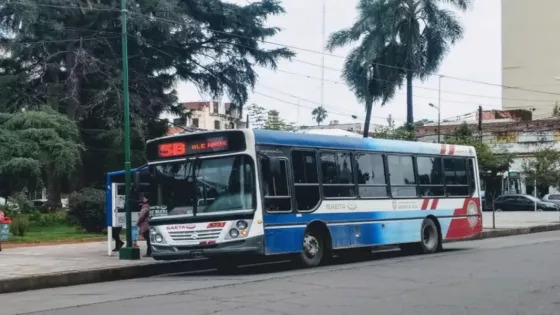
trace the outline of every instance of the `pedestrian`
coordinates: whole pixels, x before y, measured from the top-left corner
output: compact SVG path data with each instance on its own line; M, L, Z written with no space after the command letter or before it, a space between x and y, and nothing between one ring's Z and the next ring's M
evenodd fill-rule
M140 233L147 242L147 252L145 257L151 257L151 245L149 231L149 226L148 222L149 218L149 207L148 198L144 195L141 202L141 209L138 218L137 225Z
M120 234L122 230L122 226L114 226L116 227L112 227L112 237L115 242L115 247L113 250L113 252L117 252L119 251L122 246L123 248L124 243L120 238Z

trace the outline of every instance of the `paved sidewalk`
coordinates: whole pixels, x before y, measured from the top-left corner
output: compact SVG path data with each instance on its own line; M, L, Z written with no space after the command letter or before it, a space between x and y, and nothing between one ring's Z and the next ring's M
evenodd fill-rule
M15 248L8 248L0 251L0 293L12 292L44 288L145 277L159 274L186 271L194 266L184 261L166 262L157 262L151 258L143 258L138 261L124 261L120 260L117 253L107 257L107 242L102 242ZM498 237L547 231L560 229L559 223L560 213L542 212L506 212L496 213L496 229L492 230L492 212L485 212L483 216L485 230L480 238ZM145 252L145 242L140 242L142 256Z
M559 224L560 222L560 212L495 212L495 217L496 229L529 227L542 225ZM483 223L484 229L492 229L492 220L493 212L483 212Z

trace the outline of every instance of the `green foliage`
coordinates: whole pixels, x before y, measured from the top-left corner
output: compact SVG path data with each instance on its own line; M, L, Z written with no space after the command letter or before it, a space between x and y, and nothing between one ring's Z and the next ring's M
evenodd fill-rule
M328 116L327 110L322 106L320 106L312 110L313 119L314 119L317 123L319 126Z
M287 122L281 118L279 112L275 110L271 110L267 112L265 108L257 105L258 104L253 104L247 107L250 121L250 128L259 129L279 130L286 131L291 131L295 130L295 123L291 122Z
M12 235L22 237L26 235L26 234L29 230L29 220L26 215L20 214L19 214L12 218L12 223L10 226L10 231Z
M29 199L27 195L27 190L22 190L12 195L12 197L10 198L12 202L16 203L21 213L29 213L33 211L34 207L33 202L29 200Z
M85 188L77 192L72 193L69 198L69 210L68 215L72 217L71 219L76 221L86 231L92 233L97 233L102 232L106 224L105 201L105 192L106 191L92 188Z
M51 107L79 124L81 142L87 150L82 153L82 168L72 183L77 186L103 186L106 172L122 168L124 156L123 147L122 45L119 2L105 0L83 0L67 1L38 0L6 2L0 8L0 46L5 52L0 59L0 111L11 112L43 106ZM256 67L264 67L274 69L279 61L294 56L287 48L266 48L262 42L280 32L278 28L268 25L267 20L272 16L285 13L278 0L264 0L240 5L224 0L184 1L169 0L127 0L128 12L128 38L132 165L137 166L145 163L144 146L145 140L164 135L168 126L158 118L166 111L183 117L189 114L178 102L176 87L180 81L190 82L207 96L226 96L239 108L248 101L249 92L255 85L257 78ZM73 164L74 150L69 148L55 157L71 156L67 163ZM72 170L63 164L52 171ZM39 137L36 133L29 132L31 137ZM48 183L50 191L54 184Z
M407 84L407 125L413 124L412 99L412 82L414 78L424 79L436 73L441 62L451 46L462 37L463 30L458 19L448 7L463 11L471 6L472 0L443 1L435 0L359 0L357 7L359 15L353 26L331 34L327 47L331 50L358 42L360 44L348 54L343 73L344 79L359 99L365 100L369 117L372 102L381 99L382 105L394 97L396 90L405 80ZM447 4L444 9L443 2ZM410 131L413 126L408 126Z
M45 227L59 226L61 225L68 224L67 216L65 211L59 211L51 213L42 213L36 210L29 214L29 218L30 224L34 226Z
M472 131L466 123L463 123L454 133L445 137L445 143L473 146L476 150L479 167L482 176L494 176L509 170L510 166L513 161L514 155L506 151L503 151L499 153L493 153L491 148L486 144L481 142L479 138L474 135Z
M528 161L522 166L526 184L532 186L536 178L538 186L545 186L560 187L560 151L550 148L546 148L536 151L534 154L534 158Z

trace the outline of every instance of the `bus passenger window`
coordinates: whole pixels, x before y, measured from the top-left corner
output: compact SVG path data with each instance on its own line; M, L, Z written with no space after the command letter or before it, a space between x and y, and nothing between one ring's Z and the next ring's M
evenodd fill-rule
M349 153L322 153L321 156L322 180L323 188L323 193L326 198L347 198L356 196L354 178L352 167L351 156Z
M388 196L387 185L385 174L385 168L382 154L356 154L355 157L357 171L359 195L362 198L380 198Z
M390 176L391 193L394 198L403 197L418 197L412 156L389 155L387 158Z
M295 197L297 210L302 211L309 211L315 209L318 205L320 201L320 196L318 174L318 168L316 154L314 151L292 151L292 162L294 181Z
M438 157L417 157L416 161L417 163L418 181L419 183L420 193L422 197L427 197L438 196L440 197L445 196L444 183L442 171L442 158Z
M476 188L476 180L474 168L474 159L468 159L468 167L469 187L469 195L471 195L475 192Z
M444 164L445 180L447 191L448 196L469 196L469 187L467 178L467 167L465 158L444 158Z
M291 202L291 198L288 181L288 168L287 161L281 159L279 162L279 173L274 173L271 169L269 159L262 159L261 162L262 182L264 198L264 210L271 212L281 211L290 212L292 209Z

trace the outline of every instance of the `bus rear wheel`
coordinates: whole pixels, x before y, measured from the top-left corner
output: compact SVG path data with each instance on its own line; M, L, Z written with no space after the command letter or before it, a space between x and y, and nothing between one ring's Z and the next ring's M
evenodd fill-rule
M321 234L316 232L312 230L307 230L304 235L302 251L299 256L299 261L303 267L309 268L318 266L323 260L325 252L325 241Z
M418 243L401 244L400 246L401 250L407 254L431 254L441 250L442 246L440 231L435 221L431 218L425 218L422 223L421 229L420 231L421 241Z

